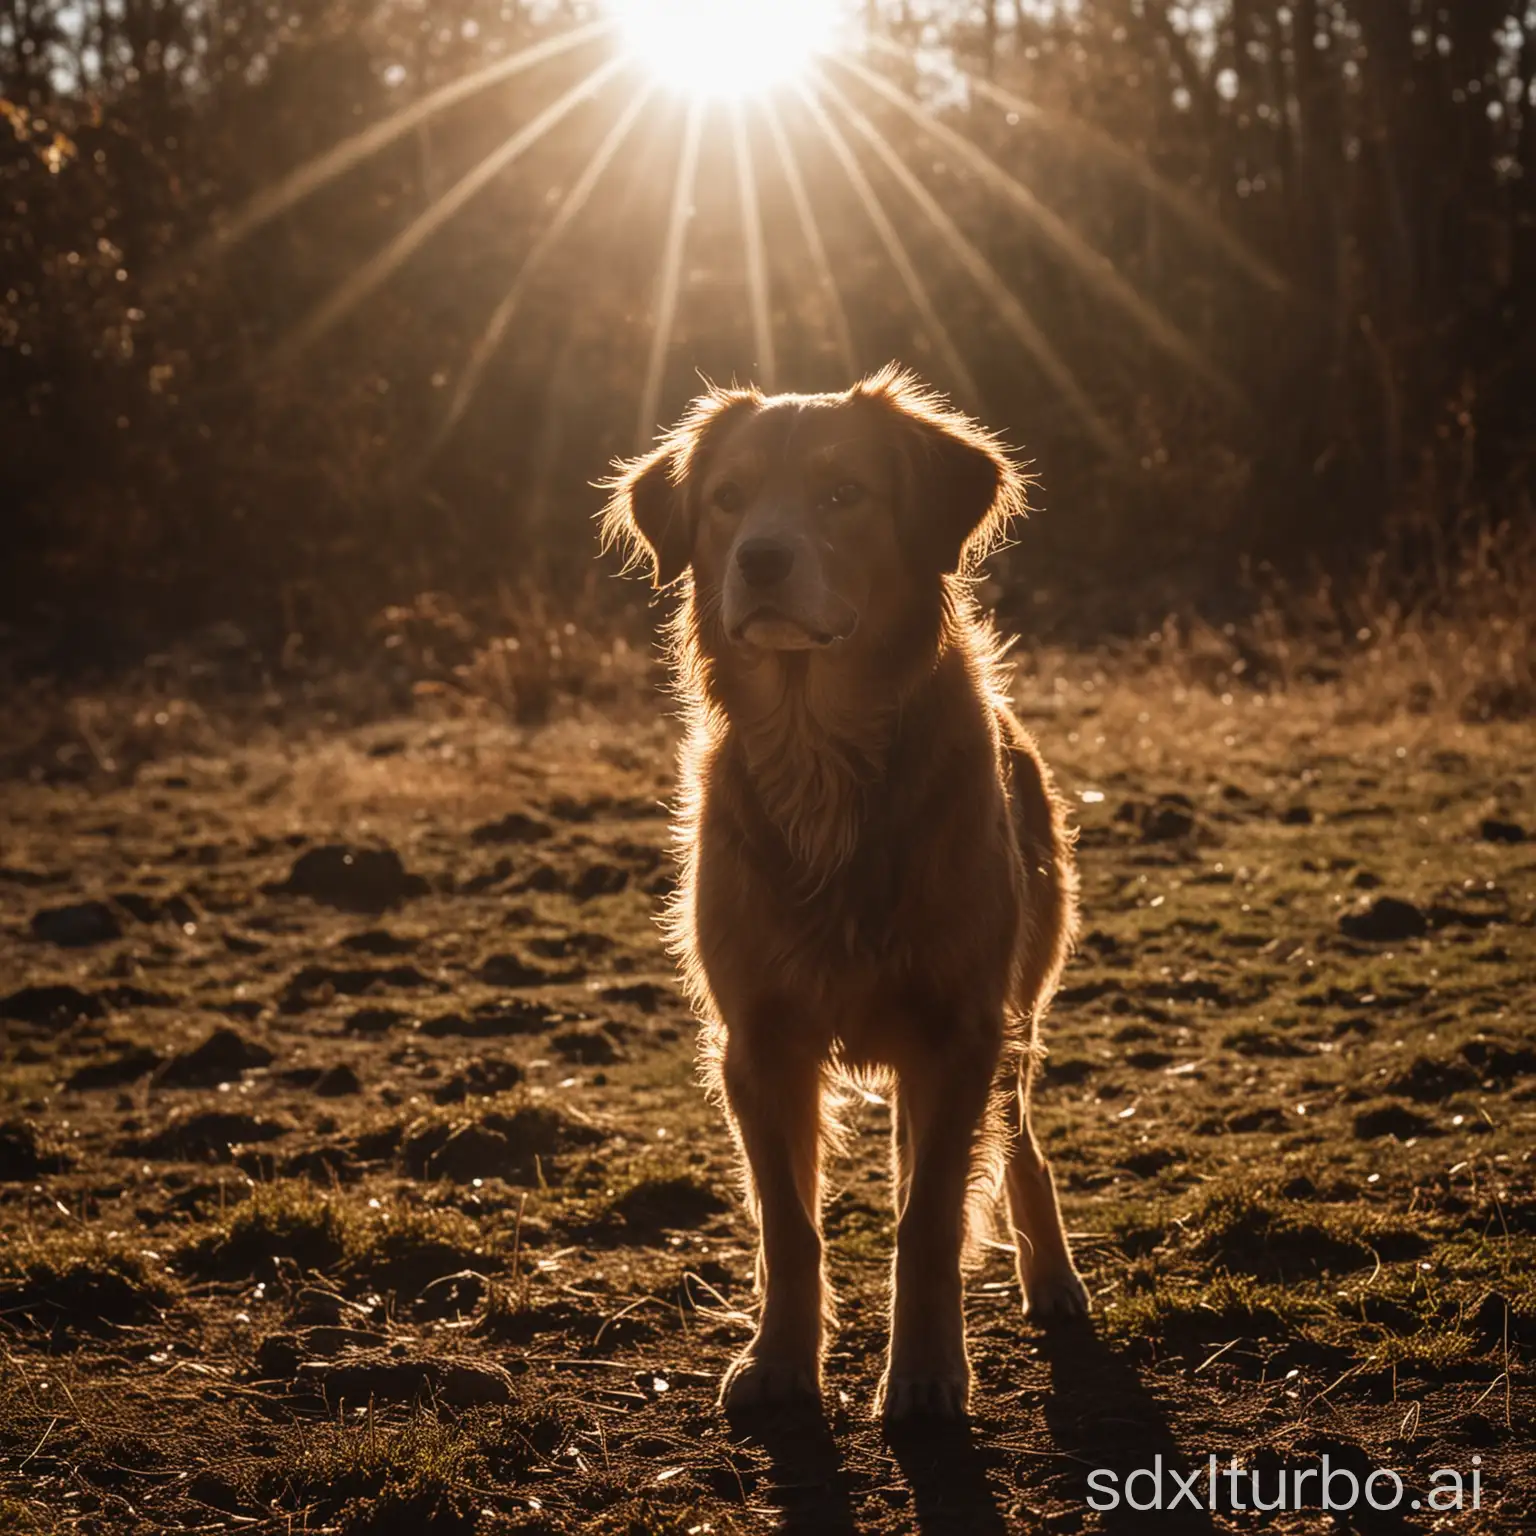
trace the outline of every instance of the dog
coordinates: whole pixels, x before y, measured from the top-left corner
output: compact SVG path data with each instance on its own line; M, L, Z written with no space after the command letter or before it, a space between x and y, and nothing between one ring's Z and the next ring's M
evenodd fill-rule
M976 1206L1006 1195L1026 1313L1040 1320L1084 1313L1089 1298L1071 1258L1049 1166L1031 1130L1028 1105L1040 1023L1076 934L1078 884L1064 808L1034 744L1009 707L1002 646L974 600L970 576L1024 507L1025 480L996 437L893 365L841 393L767 396L752 388L710 389L647 454L614 467L603 532L681 597L669 629L669 657L686 724L675 835L681 878L665 921L671 948L702 1021L705 1076L724 1106L742 1157L749 1204L758 1222L760 1315L755 1337L723 1377L720 1400L728 1412L820 1395L823 1338L832 1319L820 1226L821 1167L838 1131L833 1103L839 1079L884 1083L892 1093L896 1241L888 1353L875 1412L957 1418L968 1412L970 1377L963 1310L963 1271L977 1241Z

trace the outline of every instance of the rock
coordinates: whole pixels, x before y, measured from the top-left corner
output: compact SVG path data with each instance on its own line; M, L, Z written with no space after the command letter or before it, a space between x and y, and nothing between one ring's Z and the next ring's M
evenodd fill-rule
M0 1000L0 1017L31 1024L63 1027L81 1018L100 1018L106 1011L103 1001L69 984L24 987Z
M511 812L498 820L476 827L471 834L471 841L478 845L526 844L544 840L552 836L552 829L548 824L520 812Z
M69 1089L78 1091L119 1087L138 1080L152 1072L161 1064L162 1059L158 1053L148 1047L140 1045L130 1047L108 1060L89 1063L77 1069L65 1082Z
M1428 922L1424 913L1411 903L1391 896L1378 898L1342 916L1339 921L1340 930L1346 937L1371 942L1395 942L1423 936L1428 930Z
M429 888L425 878L407 871L398 853L391 848L355 848L334 843L308 850L296 860L286 881L264 887L268 894L305 897L338 909L361 913L381 913L404 901L426 894Z
M1279 818L1282 825L1311 825L1315 819L1314 813L1310 807L1305 804L1296 804L1284 809Z
M32 918L31 926L34 936L43 941L63 947L86 947L120 938L122 934L121 924L111 908L99 900L39 910Z
M1528 837L1527 831L1521 824L1511 821L1494 818L1489 818L1482 821L1480 828L1480 836L1485 841L1508 844L1517 844L1525 842Z
M248 1040L232 1028L220 1027L193 1049L173 1057L162 1070L158 1079L159 1086L184 1087L205 1087L239 1079L245 1071L270 1065L274 1059L273 1053L264 1046Z

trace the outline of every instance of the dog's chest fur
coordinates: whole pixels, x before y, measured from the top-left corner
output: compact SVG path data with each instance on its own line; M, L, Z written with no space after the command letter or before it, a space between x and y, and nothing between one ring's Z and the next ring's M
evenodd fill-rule
M936 700L897 719L877 752L858 754L824 742L775 743L777 754L728 737L719 742L704 771L693 941L696 959L718 1001L730 1005L778 998L792 1007L835 1016L840 1036L847 1021L879 1012L943 1013L948 996L987 994L1000 1010L1006 998L1019 929L1022 880L992 732L980 701L969 695L953 701Z

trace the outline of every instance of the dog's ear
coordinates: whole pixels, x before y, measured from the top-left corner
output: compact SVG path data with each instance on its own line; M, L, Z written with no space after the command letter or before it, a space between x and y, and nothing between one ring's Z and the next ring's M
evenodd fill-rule
M876 403L893 417L899 435L903 472L907 482L907 512L911 536L926 560L945 573L973 568L996 546L1011 519L1026 510L1025 478L998 437L919 383L912 374L890 367L855 386L854 395Z
M611 495L601 515L603 546L626 548L632 562L648 563L657 589L675 582L691 564L698 508L690 484L709 440L729 414L762 403L757 390L712 390L692 403L685 415L648 454L617 465L613 477L603 484Z
M613 478L606 485L611 494L602 514L602 535L604 548L616 545L626 550L629 563L649 563L655 587L668 586L686 570L691 560L692 534L683 487L673 481L677 453L670 437L648 454L619 465Z

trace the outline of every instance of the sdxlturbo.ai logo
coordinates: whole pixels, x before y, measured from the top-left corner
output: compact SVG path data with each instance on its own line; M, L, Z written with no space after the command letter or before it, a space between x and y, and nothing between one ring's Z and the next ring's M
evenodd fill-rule
M1453 1468L1434 1469L1423 1497L1411 1495L1399 1473L1382 1467L1362 1476L1350 1468L1333 1465L1326 1453L1318 1464L1293 1468L1280 1467L1263 1474L1256 1468L1244 1468L1235 1457L1223 1469L1215 1453L1185 1474L1167 1466L1159 1453L1151 1466L1134 1469L1123 1477L1111 1469L1095 1469L1088 1475L1088 1507L1103 1513L1125 1507L1135 1511L1173 1510L1182 1506L1211 1511L1270 1511L1319 1507L1326 1511L1349 1511L1364 1505L1382 1513L1404 1507L1442 1512L1482 1507L1481 1456L1473 1456L1470 1477Z

